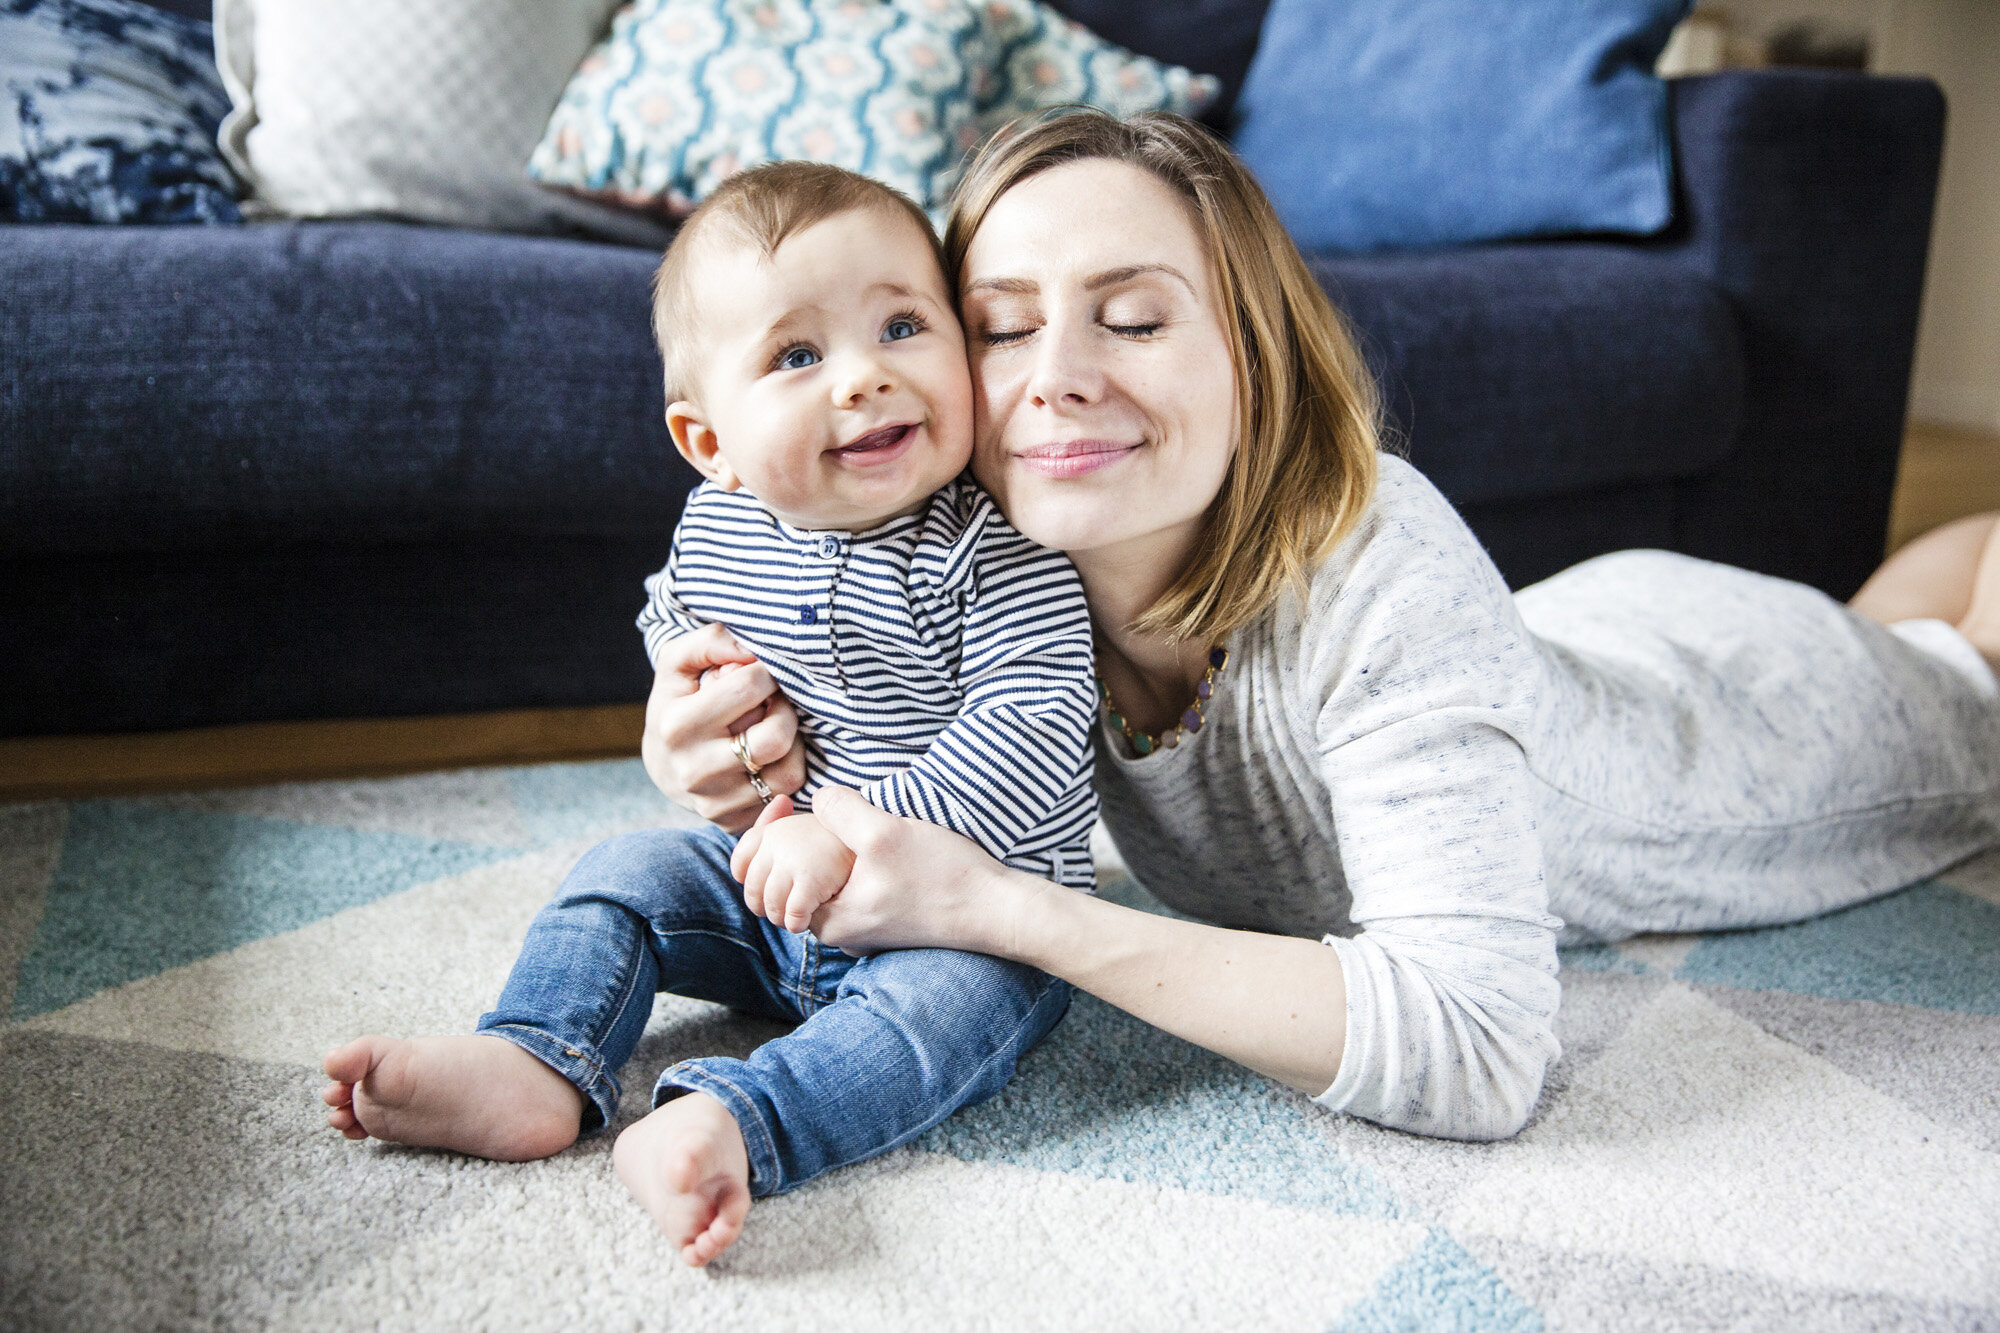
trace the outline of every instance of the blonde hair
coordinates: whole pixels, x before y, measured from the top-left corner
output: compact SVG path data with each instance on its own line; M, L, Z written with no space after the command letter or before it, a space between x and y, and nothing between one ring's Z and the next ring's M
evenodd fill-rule
M818 223L855 210L886 209L908 215L930 244L943 272L942 252L928 216L911 200L893 187L843 168L821 163L793 161L756 166L728 177L686 220L666 251L653 280L653 332L662 357L667 401L691 397L700 336L689 276L702 238L719 226L769 259L786 239Z
M1239 421L1236 447L1185 570L1130 628L1179 640L1215 642L1263 612L1288 585L1304 595L1316 564L1357 524L1374 491L1380 433L1377 388L1343 320L1310 273L1259 186L1224 143L1194 122L1166 113L1145 113L1124 122L1097 110L1064 108L1052 116L1016 122L982 149L956 191L944 244L947 274L957 289L970 242L995 201L1020 182L1054 166L1101 158L1144 169L1184 198L1206 248L1234 357Z

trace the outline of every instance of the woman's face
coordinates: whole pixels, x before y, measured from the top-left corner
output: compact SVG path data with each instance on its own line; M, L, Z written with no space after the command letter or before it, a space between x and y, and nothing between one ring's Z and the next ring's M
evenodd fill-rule
M1237 412L1233 355L1196 222L1182 197L1143 168L1096 158L1052 168L1017 184L992 205L966 253L961 292L975 396L974 472L1015 526L1035 542L1070 553L1086 571L1092 559L1134 558L1163 563L1166 582L1177 573L1221 484L1235 443Z

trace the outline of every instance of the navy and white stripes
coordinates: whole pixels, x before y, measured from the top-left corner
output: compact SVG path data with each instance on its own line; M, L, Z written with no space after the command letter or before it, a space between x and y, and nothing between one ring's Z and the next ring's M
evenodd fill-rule
M764 662L800 714L808 776L800 805L826 782L855 788L886 812L926 819L968 836L1006 864L1082 889L1095 883L1087 837L1096 817L1089 734L1096 712L1091 630L1080 582L1066 557L1029 542L1004 521L990 497L968 478L937 491L922 511L862 533L801 530L783 523L749 495L703 484L689 497L666 569L646 580L649 600L638 621L653 661L666 641L708 623L721 623Z

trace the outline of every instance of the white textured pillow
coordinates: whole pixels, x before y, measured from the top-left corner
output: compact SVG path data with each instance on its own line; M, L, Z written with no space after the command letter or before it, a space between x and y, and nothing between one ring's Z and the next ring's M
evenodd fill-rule
M386 215L467 227L540 232L580 230L641 243L662 244L667 233L653 222L539 187L525 177L525 165L578 62L603 33L619 0L216 0L215 33L218 61L235 106L219 132L223 151L254 192L248 212L300 217Z

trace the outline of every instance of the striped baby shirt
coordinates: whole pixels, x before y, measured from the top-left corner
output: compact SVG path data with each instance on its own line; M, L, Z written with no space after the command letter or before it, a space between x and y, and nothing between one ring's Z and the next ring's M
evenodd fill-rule
M1089 733L1096 713L1092 635L1081 584L1067 557L1032 543L1006 523L992 499L967 476L937 491L922 510L860 533L792 528L747 494L704 483L689 496L665 569L645 580L649 598L637 621L652 661L671 638L719 622L764 663L799 713L807 761L801 809L825 783L852 787L887 813L924 819L966 835L1001 862L1074 888L1095 887L1088 836L1097 814Z

